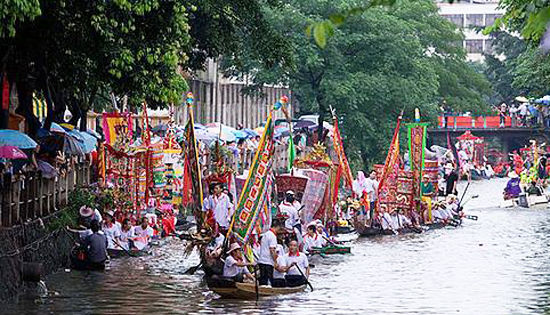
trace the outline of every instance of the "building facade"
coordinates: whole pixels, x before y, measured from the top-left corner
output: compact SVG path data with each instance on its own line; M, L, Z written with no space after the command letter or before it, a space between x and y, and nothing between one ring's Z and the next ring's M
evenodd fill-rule
M451 4L446 1L438 2L440 15L444 17L464 31L465 38L462 44L467 53L468 60L479 61L483 60L483 53L492 53L491 39L486 35L482 35L482 29L493 24L496 19L502 16L504 11L498 8L498 1L491 0L487 1L482 0L456 1Z
M188 81L195 98L194 115L196 121L202 123L219 122L232 127L237 127L239 124L246 128L254 128L261 125L267 118L269 110L273 105L281 96L286 95L289 97L289 113L295 112L295 105L288 88L277 86L267 86L263 87L262 96L246 96L241 93L243 89L247 86L246 82L231 79L223 76L219 69L217 62L211 59L208 63L206 70L192 74ZM176 122L183 124L187 119L187 108L184 106L179 106L175 111ZM283 113L277 110L273 115L275 119L283 118Z

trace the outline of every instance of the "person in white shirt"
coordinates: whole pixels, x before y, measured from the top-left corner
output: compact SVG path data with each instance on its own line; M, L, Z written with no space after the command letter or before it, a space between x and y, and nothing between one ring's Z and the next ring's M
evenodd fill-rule
M133 239L134 245L138 250L141 250L148 246L154 234L154 230L150 227L148 223L148 219L144 216L141 220L141 224L140 225L135 227L134 230L134 235Z
M109 212L105 214L104 219L102 225L102 230L106 237L108 242L107 249L116 249L121 247L117 244L120 244L120 235L121 237L120 229L118 225L114 223L113 212L109 210Z
M379 212L378 214L380 223L383 230L395 230L392 225L392 218L389 213L385 212Z
M227 253L228 255L225 260L223 270L223 276L227 278L231 278L237 282L243 282L244 278L254 281L254 278L246 267L251 266L256 266L252 263L244 263L241 251L241 246L237 243L232 243L228 252Z
M303 253L299 252L298 245L296 241L291 241L289 244L289 253L286 255L287 273L285 277L286 283L288 287L293 287L302 285L306 284L309 277L310 270L307 256Z
M132 248L131 243L132 243L131 238L135 237L134 236L134 228L131 224L129 219L124 219L120 230L120 244L124 249L129 250Z
M273 281L272 286L275 287L286 287L286 284L285 275L288 269L288 267L286 263L286 257L284 253L284 250L282 245L278 244L276 249L278 257L277 258L277 265L274 269L273 276Z
M323 247L327 245L329 237L328 233L325 230L323 224L319 223L316 226L316 232L317 234L321 239L319 243L321 244L321 247Z
M266 232L261 236L260 243L260 249L259 254L258 263L260 274L258 281L260 285L268 285L268 283L273 283L273 270L276 265L277 257L276 249L277 245L277 234L278 234L284 231L284 225L282 221L275 219L272 224L272 228Z
M295 196L294 191L290 190L285 193L285 199L279 206L280 212L286 215L287 217L285 224L286 229L291 230L296 226L301 224L300 223L299 211L301 208L301 203L295 200ZM297 229L301 230L301 226Z
M401 228L408 227L409 227L413 226L412 221L406 216L399 211L398 212L397 214Z
M206 256L209 258L216 259L220 257L222 253L225 240L225 236L218 231L217 231L210 243L207 245L206 250Z
M308 226L306 234L303 239L304 244L303 251L307 253L314 247L323 247L322 242L322 237L317 234L315 225L312 224Z
M234 207L230 200L229 196L223 192L223 188L221 183L215 183L212 188L212 194L206 198L203 203L203 211L212 211L215 219L223 234L227 230L231 222L230 222L234 212Z
M389 225L391 228L391 229L396 231L401 229L402 228L397 211L392 211L390 215Z

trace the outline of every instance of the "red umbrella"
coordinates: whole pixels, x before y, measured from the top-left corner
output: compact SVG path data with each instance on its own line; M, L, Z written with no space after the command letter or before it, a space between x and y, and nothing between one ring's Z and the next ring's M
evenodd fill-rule
M18 147L12 146L0 146L0 158L9 159L26 159L28 158L26 154L20 149Z

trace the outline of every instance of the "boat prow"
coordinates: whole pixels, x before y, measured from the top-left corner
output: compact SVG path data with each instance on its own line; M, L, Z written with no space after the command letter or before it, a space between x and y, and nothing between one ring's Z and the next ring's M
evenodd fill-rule
M209 278L207 282L209 289L226 299L256 299L256 287L255 283L245 283L235 282L227 279L219 278ZM306 289L306 285L303 285L295 287L272 287L258 286L257 288L259 297L264 297L288 294L302 292Z

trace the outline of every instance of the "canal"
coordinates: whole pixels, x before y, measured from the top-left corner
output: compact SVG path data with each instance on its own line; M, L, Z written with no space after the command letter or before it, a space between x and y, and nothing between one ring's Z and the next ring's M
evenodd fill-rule
M54 314L65 313L94 314L164 313L175 314L242 313L359 314L538 314L550 311L550 269L549 265L550 213L546 206L533 209L498 209L505 180L472 182L465 199L474 194L480 195L466 204L466 212L480 216L478 221L466 220L461 227L430 231L424 234L389 236L354 241L351 255L317 260L311 279L315 291L254 301L240 301L220 300L201 282L201 275L184 275L185 270L199 262L196 256L185 258L181 255L185 244L175 239L155 250L155 256L114 260L105 273L70 271L61 271L46 278L47 294L44 289L33 290L21 295L15 302L2 306L0 313L21 314Z

